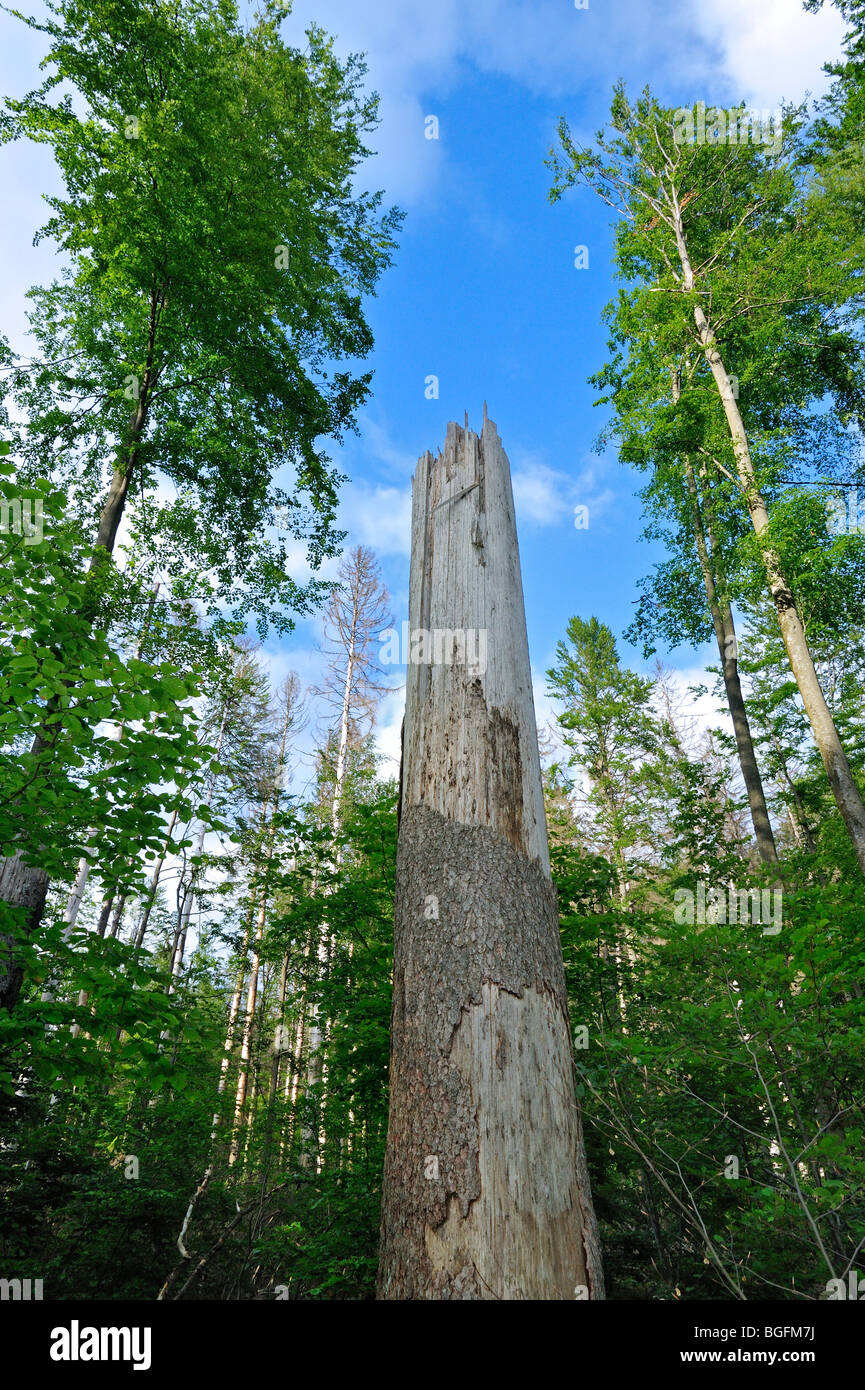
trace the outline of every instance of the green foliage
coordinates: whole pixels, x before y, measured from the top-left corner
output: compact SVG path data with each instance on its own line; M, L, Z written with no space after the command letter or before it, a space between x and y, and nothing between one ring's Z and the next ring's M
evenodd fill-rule
M227 0L132 5L116 0L58 0L41 28L51 38L44 84L21 101L7 100L0 133L50 145L64 179L65 195L49 199L53 214L43 230L71 259L65 278L34 292L31 325L40 350L36 363L11 368L11 388L28 421L20 442L22 479L50 475L67 480L70 504L89 531L108 464L124 476L132 510L133 544L159 553L164 570L192 585L214 616L228 604L280 629L289 625L287 609L305 610L323 591L315 581L299 587L287 569L287 536L305 538L314 569L340 542L332 527L339 479L316 440L342 437L368 393L370 376L339 369L339 362L366 356L373 343L361 306L389 261L399 216L354 184L377 103L360 91L365 69L357 58L340 64L322 30L311 29L304 53L286 46L279 36L279 7L266 5L247 33ZM174 499L159 503L155 489L169 483ZM286 535L271 536L278 509Z
M607 1296L614 1299L821 1298L828 1280L855 1264L865 1208L865 1175L861 1147L865 1014L860 987L865 899L846 836L822 834L810 851L789 847L777 868L757 870L730 831L725 766L685 751L673 722L655 719L655 740L644 740L642 756L618 759L616 781L584 742L579 763L592 785L594 824L568 836L561 811L551 857L559 898L564 957L593 1191L604 1249ZM619 669L611 636L596 621L569 623L570 651L562 643L555 685L571 701L560 718L565 742L602 712L610 723L617 706L609 692L637 679ZM608 811L611 787L617 804L651 803L662 809L649 859ZM724 913L699 912L700 887L724 894ZM604 652L607 700L596 700L599 650ZM791 759L801 755L801 728L786 727ZM765 686L777 692L775 732L785 732L776 714L784 695L771 668ZM640 705L627 704L625 728L638 725ZM854 683L860 713L864 686L858 667ZM759 895L760 922L754 923L751 893ZM747 895L746 921L741 920L739 893ZM734 921L729 890L737 892ZM768 918L780 931L760 929Z
M18 421L0 454L0 853L41 869L52 881L39 933L27 931L25 908L0 903L0 972L25 967L19 1007L0 1016L0 1258L5 1278L41 1276L49 1298L369 1300L374 1294L387 1103L398 788L380 777L367 728L378 692L371 668L353 720L325 731L308 800L291 793L289 771L305 717L296 676L275 696L244 633L247 618L284 628L323 593L292 581L276 519L319 560L334 553L337 476L318 443L351 428L370 381L349 365L372 347L361 304L390 260L398 218L354 183L376 113L357 58L339 62L318 28L302 53L284 46L270 0L245 32L230 0L60 0L48 5L49 75L37 92L6 104L0 134L49 144L65 182L44 232L69 256L68 274L33 295L37 361L25 367L0 346ZM610 1299L815 1299L859 1260L865 1214L862 1101L865 1084L865 890L805 718L765 585L764 547L770 543L791 585L854 776L865 771L865 541L829 525L821 484L861 482L863 0L839 0L851 31L816 121L790 110L778 149L672 145L673 116L647 90L635 101L616 87L609 131L583 151L562 123L553 197L584 181L616 208L619 293L606 311L611 357L596 377L623 460L642 474L646 529L668 552L642 587L631 634L645 645L704 642L714 631L695 543L703 525L718 602L737 605L738 665L780 857L768 867L754 853L729 729L692 730L669 681L628 670L604 621L572 617L548 675L563 750L543 776L580 1098ZM754 539L717 390L692 326L697 298L710 300L771 518L768 535ZM101 493L107 471L123 494L129 563L114 566ZM676 217L692 254L693 286L677 271Z

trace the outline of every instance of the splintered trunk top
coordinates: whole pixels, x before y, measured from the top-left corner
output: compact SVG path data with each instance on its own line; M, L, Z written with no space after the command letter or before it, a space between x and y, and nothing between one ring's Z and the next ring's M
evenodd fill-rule
M408 663L396 893L390 1116L385 1166L379 1296L390 1299L574 1299L603 1297L600 1262L573 1078L571 1042L555 896L550 871L510 471L497 431L485 415L482 435L450 423L443 454L422 456L413 483L410 628L431 635L425 658Z

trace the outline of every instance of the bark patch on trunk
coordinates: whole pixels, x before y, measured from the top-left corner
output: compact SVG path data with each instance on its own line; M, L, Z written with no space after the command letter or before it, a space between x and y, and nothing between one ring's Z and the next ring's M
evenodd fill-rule
M382 1267L389 1271L384 1298L574 1299L576 1285L593 1286L584 1246L592 1243L579 1193L579 1176L573 1157L581 1145L572 1079L570 1032L558 930L556 891L539 867L488 827L457 824L424 807L403 808L397 868L393 1051L391 1135L385 1180L394 1196L392 1213L385 1222ZM525 1268L537 1270L536 1287L526 1287ZM550 1162L550 1150L561 1151L559 1162Z
M25 909L21 915L26 934L31 935L41 921L48 890L48 876L43 870L24 864L21 851L0 861L0 901L12 908ZM17 959L12 937L4 933L0 937L0 1007L11 1011L16 1005L22 984L23 970Z

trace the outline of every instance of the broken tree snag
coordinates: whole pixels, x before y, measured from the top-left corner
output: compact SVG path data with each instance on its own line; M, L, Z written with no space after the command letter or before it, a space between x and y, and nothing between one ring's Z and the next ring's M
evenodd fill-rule
M574 1087L572 1051L555 894L550 869L509 463L486 411L481 437L450 423L443 454L422 456L413 483L410 634L397 865L389 1126L385 1164L378 1297L386 1299L566 1299L603 1297L598 1245Z

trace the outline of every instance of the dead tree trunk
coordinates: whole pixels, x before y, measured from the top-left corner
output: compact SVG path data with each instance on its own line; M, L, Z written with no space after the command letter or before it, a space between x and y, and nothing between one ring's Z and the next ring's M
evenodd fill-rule
M573 1078L572 1048L554 887L551 879L509 463L485 410L482 437L450 423L443 455L424 454L414 477L408 668L396 889L390 1116L385 1164L379 1297L386 1299L566 1299L603 1297L599 1252Z

